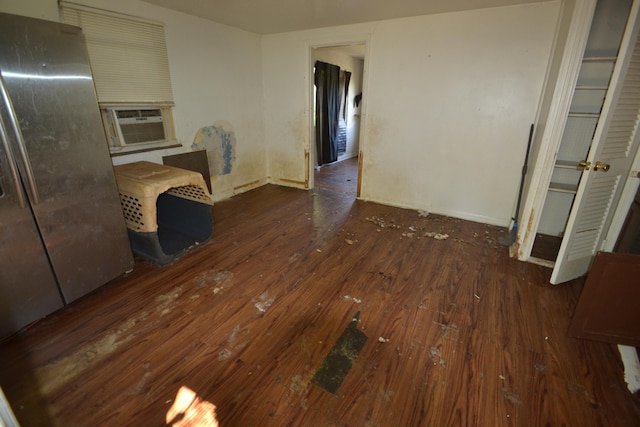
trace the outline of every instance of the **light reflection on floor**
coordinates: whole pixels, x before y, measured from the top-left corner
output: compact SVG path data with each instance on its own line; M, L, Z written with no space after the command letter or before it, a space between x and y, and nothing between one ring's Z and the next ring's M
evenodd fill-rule
M177 427L218 427L218 423L216 417L216 406L208 401L200 399L193 390L183 385L178 392L174 401L171 407L166 414L166 422L168 426Z

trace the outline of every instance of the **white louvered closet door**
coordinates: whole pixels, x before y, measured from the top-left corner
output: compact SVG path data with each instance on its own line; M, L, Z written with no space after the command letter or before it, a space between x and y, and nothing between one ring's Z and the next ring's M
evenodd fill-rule
M600 249L630 170L638 145L638 122L640 110L640 45L638 38L639 1L635 1L631 10L629 22L620 50L600 117L586 161L591 165L583 172L565 231L565 236L551 278L551 284L561 283L586 274L596 253ZM604 166L596 168L597 161L601 165L609 165L607 171Z

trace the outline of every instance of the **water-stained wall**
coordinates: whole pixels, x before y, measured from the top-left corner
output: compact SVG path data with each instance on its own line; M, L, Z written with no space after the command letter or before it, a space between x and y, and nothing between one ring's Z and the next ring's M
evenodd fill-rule
M294 135L289 123L308 120L309 47L361 40L368 44L365 72L361 149L364 153L361 198L368 200L502 225L508 225L517 193L530 125L535 119L559 14L560 0L524 5L442 14L267 36L263 38L263 64L269 173L276 182L284 176L294 181L302 178L301 160L307 142Z
M115 164L141 159L161 162L161 156L190 150L199 129L225 122L233 129L235 141L231 172L216 176L213 189L216 200L267 182L304 188L309 184L311 69L311 48L360 42L368 45L364 77L360 143L363 156L361 197L367 200L504 225L508 224L514 208L530 123L535 120L560 8L561 0L384 21L264 36L257 35L134 0L79 0L84 4L164 22L175 102L175 130L182 148L115 158ZM6 1L7 11L57 20L57 0Z
M236 140L234 132L231 126L220 122L219 124L200 128L197 132L191 147L194 151L205 150L207 154L209 170L212 176L216 176L225 175L231 173L235 159L235 152Z

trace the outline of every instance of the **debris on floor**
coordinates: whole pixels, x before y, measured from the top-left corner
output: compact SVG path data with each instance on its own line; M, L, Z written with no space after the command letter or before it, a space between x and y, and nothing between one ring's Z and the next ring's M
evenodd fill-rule
M215 284L215 288L223 289L223 285L231 282L234 276L233 272L225 270L221 270L211 269L198 274L194 277L193 282L196 289L200 289L206 287L210 287L210 289L215 289L210 286Z
M534 366L535 370L539 372L544 372L547 370L547 366L543 364L537 363L535 363Z
M430 357L434 365L440 364L439 365L443 367L447 366L446 365L446 362L442 357L441 353L439 349L435 347L431 347L429 351L430 353Z
M373 223L377 225L381 228L388 228L397 229L401 228L401 226L396 224L392 221L387 222L384 218L375 216L364 218L368 221Z
M231 357L232 354L230 350L226 349L222 349L218 354L218 361L223 361Z
M294 375L291 379L289 390L296 396L302 396L306 391L308 382L303 375Z
M517 394L503 387L502 391L504 398L512 404L515 408L522 406L523 402L522 402Z
M271 307L275 301L275 299L273 298L268 298L268 292L266 292L259 296L259 301L254 304L260 313L265 313L269 307Z
M351 296L349 295L344 295L343 298L343 300L348 302L350 301L358 304L362 303L362 300Z
M485 230L481 231L475 231L471 233L464 233L459 224L463 221L460 219L436 214L432 214L423 210L417 210L419 215L411 217L402 217L390 218L383 216L370 216L365 218L365 220L374 224L378 227L376 231L381 232L385 229L393 229L401 231L401 238L414 239L419 240L423 238L430 238L436 240L450 240L457 243L468 244L474 246L481 244L486 244L496 249L500 248L499 242L500 236L504 234L504 229L495 225L485 224ZM347 238L355 243L355 239Z
M449 236L448 234L444 234L432 232L425 232L424 237L428 237L433 238L436 240L445 240L449 238Z
M436 322L434 321L433 323L439 326L440 326L442 333L445 338L456 339L459 333L459 329L455 324L451 324L440 322Z
M389 342L389 339L383 337L379 337L378 340L378 342L382 343L386 343Z
M402 232L402 237L419 239L422 237L428 237L437 240L445 240L449 238L449 234L441 232L431 231L425 231L423 227L412 224L407 227L407 231ZM405 226L398 224L393 220L388 220L382 217L373 216L371 217L365 217L366 220L375 224L379 227L378 231L383 228L394 229L400 229L405 227ZM430 214L425 211L418 211L420 217L426 217ZM428 218L430 223L437 219Z

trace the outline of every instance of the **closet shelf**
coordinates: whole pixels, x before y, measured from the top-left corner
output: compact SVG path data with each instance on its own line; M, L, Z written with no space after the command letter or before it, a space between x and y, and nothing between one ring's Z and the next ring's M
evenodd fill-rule
M575 90L592 90L605 91L609 88L606 86L605 86L585 85L579 85L575 87Z
M555 167L565 169L569 169L578 170L579 164L579 162L577 161L561 160L557 160L555 164Z
M617 58L614 56L598 56L590 57L586 56L583 58L583 62L615 62Z
M558 192L562 193L575 194L577 190L577 184L569 184L563 183L551 182L549 186L549 190L551 191Z
M601 113L593 113L575 112L571 112L567 115L570 117L585 118L599 118L600 114Z

